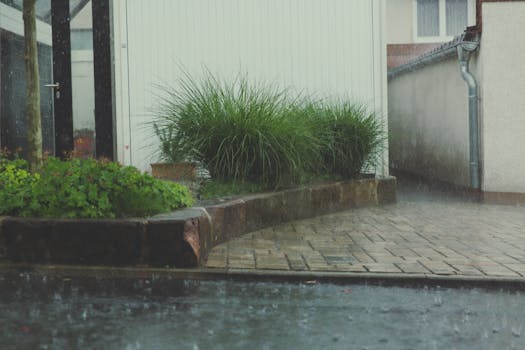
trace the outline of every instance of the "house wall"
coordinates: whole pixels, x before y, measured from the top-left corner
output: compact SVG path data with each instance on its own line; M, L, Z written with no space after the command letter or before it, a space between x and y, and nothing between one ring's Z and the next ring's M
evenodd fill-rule
M118 143L118 156L121 161L146 170L156 159L157 143L148 124L154 117L154 111L159 102L157 84L175 84L182 73L181 67L196 77L203 73L204 66L219 77L232 78L240 72L248 73L250 79L272 83L304 93L349 98L368 105L386 119L386 51L383 33L385 0L331 0L328 5L325 0L157 0L153 7L150 0L113 0L115 47L115 79ZM383 166L378 172L387 172L386 152Z
M387 12L386 20L387 34L386 39L388 44L406 44L414 42L413 33L414 29L413 16L413 12L414 8L413 4L413 0L388 0L386 3L386 14Z
M521 37L525 21L525 2L516 1L512 2L497 2L483 3L483 32L481 46L483 77L482 85L483 95L480 106L483 111L483 156L484 160L483 177L483 190L493 192L518 192L525 193L525 74L525 42Z
M525 2L521 1L483 2L483 30L479 51L471 60L471 70L479 82L480 158L482 190L486 192L498 192L525 193L525 101L523 97L525 86L523 62L525 62L525 42L516 39L523 26L525 15ZM389 80L389 101L390 163L393 168L411 172L422 176L465 186L469 186L468 151L468 119L467 90L458 70L458 59L454 56L446 60L399 75Z
M389 80L388 88L389 110L389 136L390 164L393 169L400 170L428 178L463 186L469 186L469 142L468 119L468 94L467 87L460 74L457 55L444 60L397 76ZM475 57L470 70L477 71L477 65Z

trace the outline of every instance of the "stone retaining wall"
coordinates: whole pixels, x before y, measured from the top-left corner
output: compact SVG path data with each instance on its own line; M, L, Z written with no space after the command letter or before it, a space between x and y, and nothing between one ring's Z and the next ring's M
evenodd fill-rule
M257 194L200 208L189 208L144 219L108 219L102 220L80 219L44 219L5 217L0 219L0 256L5 250L5 257L11 262L89 265L175 267L196 267L203 262L212 247L227 240L255 230L285 222L353 208L392 203L396 201L396 182L394 177L386 177L331 183L269 193Z

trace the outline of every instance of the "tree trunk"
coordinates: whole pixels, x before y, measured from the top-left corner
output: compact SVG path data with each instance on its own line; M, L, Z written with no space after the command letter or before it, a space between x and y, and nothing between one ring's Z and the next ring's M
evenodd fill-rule
M23 0L23 13L25 42L24 55L26 83L26 105L28 149L27 150L28 160L31 171L37 171L42 165L42 135L40 105L40 82L38 64L38 58L36 30L35 0Z

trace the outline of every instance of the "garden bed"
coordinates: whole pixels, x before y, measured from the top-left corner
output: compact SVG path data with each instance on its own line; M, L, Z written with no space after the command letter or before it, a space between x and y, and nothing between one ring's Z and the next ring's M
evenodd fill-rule
M0 218L0 253L5 250L5 256L9 261L19 263L76 264L85 265L177 267L197 267L205 260L209 251L216 245L248 232L285 222L355 208L393 203L396 199L396 181L394 177L385 177L336 182L290 189L274 192L249 195L209 205L180 210L143 219L43 219L8 217Z

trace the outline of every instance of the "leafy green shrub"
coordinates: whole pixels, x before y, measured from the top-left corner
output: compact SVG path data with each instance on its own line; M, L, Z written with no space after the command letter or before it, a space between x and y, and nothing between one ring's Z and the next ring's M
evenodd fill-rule
M29 204L35 182L39 179L39 175L32 175L28 170L28 165L26 161L20 159L10 160L0 157L0 215L14 215L24 209Z
M20 168L16 180L10 181L10 189L21 184L17 189L24 195L9 209L1 207L0 214L42 217L71 218L106 218L140 216L145 216L167 211L182 207L192 205L192 199L188 189L181 185L155 179L149 175L140 173L136 168L122 166L117 163L102 160L86 159L74 159L63 161L53 158L48 158L39 174L23 173L24 169ZM2 171L0 176L13 178L13 172ZM0 196L7 196L11 194L4 187L0 189ZM25 181L27 175L30 180Z
M309 171L317 154L318 142L307 125L296 120L296 102L290 99L286 91L259 84L249 84L245 77L240 76L231 83L220 81L209 73L200 81L195 81L187 75L180 81L180 89L167 88L167 97L163 100L162 111L157 122L165 128L171 127L175 130L179 149L183 149L188 157L199 161L207 168L213 178L220 181L247 182L257 182L269 187L275 187L297 181L305 171Z
M345 102L341 103L324 104L320 103L306 105L304 112L309 118L310 125L321 145L320 154L322 161L322 166L318 168L321 173L337 174L345 179L352 178L359 174L363 167L375 164L377 156L381 150L384 139L383 135L382 126L375 114L368 112L364 106Z

